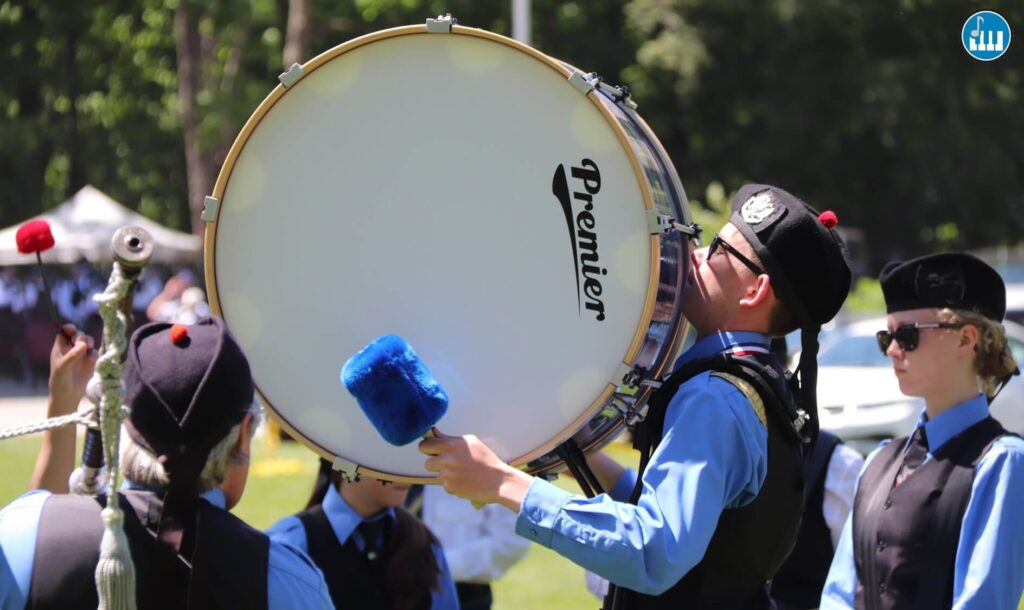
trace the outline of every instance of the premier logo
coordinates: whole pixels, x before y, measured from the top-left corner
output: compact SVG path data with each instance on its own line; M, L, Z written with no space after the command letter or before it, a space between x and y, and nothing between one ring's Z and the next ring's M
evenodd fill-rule
M584 158L579 165L571 167L570 173L574 183L574 189L570 197L570 187L563 163L558 166L553 174L552 191L564 214L572 248L577 291L578 309L581 314L583 307L595 313L595 319L602 322L605 318L605 306L601 298L603 291L601 277L607 274L607 269L599 266L598 241L594 211L594 196L599 192L601 181L599 169L592 160ZM574 212L573 202L579 209Z

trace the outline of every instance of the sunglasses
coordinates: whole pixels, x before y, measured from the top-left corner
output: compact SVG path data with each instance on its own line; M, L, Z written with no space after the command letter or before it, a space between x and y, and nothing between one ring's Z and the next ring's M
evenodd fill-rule
M883 330L876 333L877 344L883 355L887 355L888 349L894 340L904 352L914 351L919 345L920 329L956 329L961 328L965 325L961 323L915 323L900 326L894 331Z
M735 257L750 270L757 275L765 274L766 273L763 269L741 253L718 235L716 235L709 244L707 258L712 257L719 247Z

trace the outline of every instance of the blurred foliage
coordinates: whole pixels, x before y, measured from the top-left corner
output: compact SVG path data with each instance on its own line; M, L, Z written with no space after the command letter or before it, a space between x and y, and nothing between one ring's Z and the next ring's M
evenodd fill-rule
M968 57L959 42L962 23L982 7L1000 12L1019 33L1024 27L1024 5L1007 1L952 3L939 0L868 0L863 2L775 0L605 0L577 1L533 0L532 45L556 58L631 86L641 112L662 141L680 173L698 219L721 218L727 195L749 180L780 184L820 208L836 209L842 226L864 229L866 272L876 270L885 259L935 250L1015 243L1024 233L1024 113L1022 46L1015 43L1000 60L984 64ZM176 10L188 8L203 51L198 90L192 101L199 128L199 148L219 166L235 135L283 71L281 57L289 0L96 0L85 3L50 3L43 0L0 0L0 45L8 68L0 78L0 226L12 224L55 205L88 182L153 218L183 230L190 226L181 114L173 24ZM311 0L311 56L363 34L451 11L462 23L509 35L512 3L463 0Z
M885 303L879 281L876 279L863 277L856 280L849 296L844 305L844 309L851 312L860 313L884 313L885 309Z

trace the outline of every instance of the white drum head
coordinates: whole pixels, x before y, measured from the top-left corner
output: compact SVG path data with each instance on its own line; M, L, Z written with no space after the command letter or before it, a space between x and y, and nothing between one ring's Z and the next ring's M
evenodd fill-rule
M207 231L207 274L212 302L248 355L258 391L287 428L324 456L338 456L376 477L397 480L429 478L415 444L396 448L383 441L339 381L339 371L348 357L382 334L393 333L405 337L449 394L450 407L437 427L446 434L476 433L505 460L519 465L543 453L578 429L612 392L611 378L646 332L656 286L657 252L648 225L649 191L623 138L602 107L573 87L555 62L490 35L425 34L421 28L403 28L344 45L309 62L300 81L274 90L242 131L217 182L219 213ZM572 233L552 184L561 165L571 202Z

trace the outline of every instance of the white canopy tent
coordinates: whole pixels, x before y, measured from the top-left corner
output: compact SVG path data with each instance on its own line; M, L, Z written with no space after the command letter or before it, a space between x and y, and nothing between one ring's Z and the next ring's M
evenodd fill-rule
M155 222L126 208L92 186L85 186L70 199L57 207L35 218L46 220L50 225L55 241L54 247L42 254L43 262L61 264L73 263L83 258L91 262L110 261L112 257L110 243L114 232L121 227L130 225L142 227L151 234L155 242L152 262L168 264L194 262L199 259L203 243L200 237L166 228ZM18 253L15 235L20 224L0 231L0 266L35 263L35 256Z

